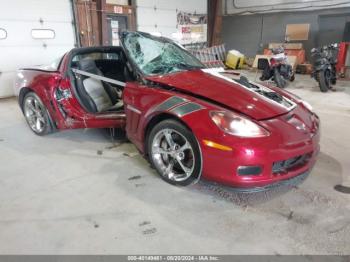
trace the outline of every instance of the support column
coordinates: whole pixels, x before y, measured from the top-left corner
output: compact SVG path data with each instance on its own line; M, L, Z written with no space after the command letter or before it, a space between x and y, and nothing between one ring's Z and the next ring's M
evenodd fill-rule
M208 18L208 45L209 47L215 45L221 44L222 43L221 39L222 23L222 0L207 0L207 6L208 12L207 10Z

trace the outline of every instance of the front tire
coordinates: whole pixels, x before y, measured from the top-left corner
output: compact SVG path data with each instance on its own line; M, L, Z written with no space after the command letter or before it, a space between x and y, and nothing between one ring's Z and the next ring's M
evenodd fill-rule
M274 80L276 84L279 88L285 88L286 84L286 81L285 80L281 75L277 67L275 67L274 70Z
M155 168L163 180L174 185L186 186L197 181L201 174L202 164L202 157L198 142L194 135L189 129L179 122L175 120L169 119L170 120L165 120L157 124L150 132L147 144L147 150L150 162Z
M330 71L328 70L324 70L326 71L319 71L318 73L319 85L321 92L327 92L330 88Z
M33 92L29 92L23 99L22 109L27 123L30 128L36 135L43 136L48 134L52 132L53 130L50 119L47 109L40 98Z

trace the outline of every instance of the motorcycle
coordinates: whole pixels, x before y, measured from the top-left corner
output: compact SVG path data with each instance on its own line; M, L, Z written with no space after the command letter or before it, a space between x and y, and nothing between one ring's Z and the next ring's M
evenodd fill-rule
M332 88L331 84L336 85L336 72L337 56L337 52L339 48L339 45L335 43L336 44L332 44L318 48L314 48L310 51L313 58L313 71L311 75L319 84L321 92L326 92Z
M295 74L292 67L288 62L288 59L284 51L284 47L278 47L280 48L275 48L271 49L271 50L273 54L269 61L268 65L266 65L260 78L261 81L270 80L268 79L273 79L276 84L279 88L284 88L287 84L286 80L288 80L292 82L295 78Z

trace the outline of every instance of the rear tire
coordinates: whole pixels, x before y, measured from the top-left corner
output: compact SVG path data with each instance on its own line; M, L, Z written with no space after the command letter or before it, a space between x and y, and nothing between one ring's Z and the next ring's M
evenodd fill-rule
M197 181L201 175L202 163L202 157L198 142L194 135L189 129L179 122L175 120L169 119L159 123L150 131L147 142L147 149L149 160L163 180L173 185L186 186Z
M321 92L327 92L330 88L330 71L328 70L324 70L326 71L319 71L318 74L319 85Z
M37 135L42 136L52 133L53 129L50 116L47 109L38 95L33 92L28 92L23 100L22 109L24 115L28 125L33 132Z
M285 80L281 75L278 69L278 68L275 67L274 70L274 80L276 84L279 88L285 88L286 85L286 81Z

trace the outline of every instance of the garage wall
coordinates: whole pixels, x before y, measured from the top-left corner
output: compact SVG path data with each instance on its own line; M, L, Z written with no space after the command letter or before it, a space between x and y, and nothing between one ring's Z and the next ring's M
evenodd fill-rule
M248 0L223 0L223 14L255 13L280 12L286 12L294 10L295 11L327 10L333 8L350 7L350 1L346 0Z
M177 33L176 23L177 25L177 10L178 10L190 13L196 13L207 14L207 0L179 0L175 1L161 0L136 0L137 16L137 28L139 31L143 31L151 33L155 32L163 34L161 36L171 37L172 33Z
M16 70L21 67L28 67L33 65L48 64L63 54L74 46L75 42L74 30L72 23L72 13L70 0L43 0L11 0L1 5L0 12L0 27L7 32L6 38L0 40L0 98L14 95L13 86L14 75ZM32 29L48 29L54 31L54 37L51 39L34 39L32 33Z
M344 29L345 22L350 20L350 7L326 10L318 10L302 12L265 13L263 14L223 16L223 22L222 39L225 44L227 49L238 49L249 57L253 57L258 53L262 53L267 44L271 42L284 42L285 31L287 24L291 24L310 23L309 41L297 41L303 43L307 59L310 59L310 52L311 48L320 45L337 42L341 41Z

